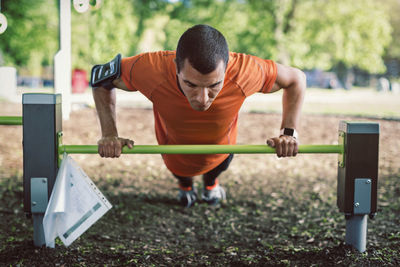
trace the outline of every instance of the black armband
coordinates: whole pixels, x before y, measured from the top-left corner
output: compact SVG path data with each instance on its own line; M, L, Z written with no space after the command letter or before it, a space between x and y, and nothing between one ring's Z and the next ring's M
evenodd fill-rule
M112 82L116 79L120 77L121 71L121 54L118 54L114 59L107 63L100 65L94 65L91 71L91 76L90 83L93 88L96 87L100 87L100 86L109 90L110 90L115 87Z

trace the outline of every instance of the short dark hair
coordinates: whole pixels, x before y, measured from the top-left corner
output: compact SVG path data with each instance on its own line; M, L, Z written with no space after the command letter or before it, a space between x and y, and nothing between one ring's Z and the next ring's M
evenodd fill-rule
M185 31L179 40L176 52L176 59L178 74L183 66L185 59L188 59L193 68L203 74L207 74L215 70L220 60L223 60L226 69L229 57L229 52L228 45L224 36L219 31L212 27L207 25L200 24L192 27Z

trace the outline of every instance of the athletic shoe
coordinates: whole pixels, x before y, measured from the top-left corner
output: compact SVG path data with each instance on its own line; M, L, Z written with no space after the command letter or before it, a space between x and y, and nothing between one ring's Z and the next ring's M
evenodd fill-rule
M206 187L204 190L202 194L202 197L203 201L204 201L210 205L215 206L217 206L222 201L226 199L226 194L224 189L218 184L217 185L210 190L209 191Z
M196 202L197 198L197 191L195 187L193 185L189 190L185 190L181 188L179 188L178 199L183 206L187 208L189 208L193 206Z

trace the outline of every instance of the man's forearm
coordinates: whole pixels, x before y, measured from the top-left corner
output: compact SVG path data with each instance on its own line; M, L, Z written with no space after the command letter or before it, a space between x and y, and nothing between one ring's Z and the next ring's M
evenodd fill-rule
M306 79L304 73L298 70L297 79L291 85L284 89L282 102L283 106L282 121L281 128L291 128L296 129L299 123L302 105L304 99L306 87Z
M116 125L116 113L115 109L116 105L116 96L115 89L110 90L100 87L93 89L93 96L96 106L97 113L100 121L102 134L103 137L107 137L118 136L118 133Z

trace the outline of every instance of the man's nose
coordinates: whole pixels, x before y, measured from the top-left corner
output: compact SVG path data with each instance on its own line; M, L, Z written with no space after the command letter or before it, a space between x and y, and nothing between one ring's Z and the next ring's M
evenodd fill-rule
M208 90L207 88L202 88L201 90L200 88L200 93L198 95L198 102L202 104L206 104L207 103L209 99Z

